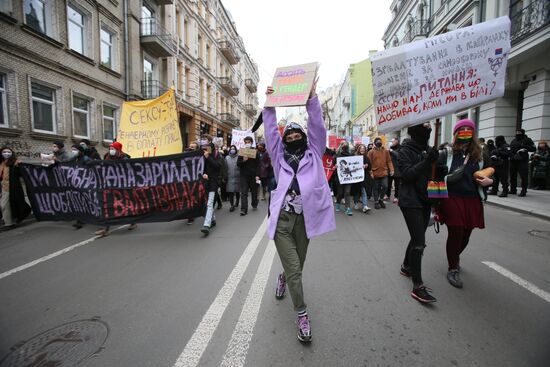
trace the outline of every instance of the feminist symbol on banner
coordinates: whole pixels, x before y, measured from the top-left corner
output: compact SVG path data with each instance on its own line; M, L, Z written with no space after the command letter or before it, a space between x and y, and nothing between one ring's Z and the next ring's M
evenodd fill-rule
M502 52L502 48L498 48L496 49L495 50L495 56L501 55L501 56L494 58L489 58L488 61L490 65L491 70L494 72L494 76L497 76L498 72L499 71L501 67L503 62L503 58L508 54L503 54Z

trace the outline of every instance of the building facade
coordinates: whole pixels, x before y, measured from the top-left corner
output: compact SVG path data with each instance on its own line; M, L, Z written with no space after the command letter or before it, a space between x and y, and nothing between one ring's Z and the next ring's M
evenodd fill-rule
M492 102L442 117L431 123L439 125L438 143L452 141L452 127L457 120L468 117L474 120L478 126L480 137L493 138L498 135L504 135L509 142L515 134L516 129L523 128L534 141L550 139L550 68L546 61L550 55L550 2L546 0L476 0L394 0L391 5L392 19L386 30L383 38L386 48L393 47L502 16L509 16L511 20L511 35L512 49L508 59L505 95ZM399 131L389 135L404 136L405 131Z
M121 0L3 0L0 4L0 145L9 145L24 158L35 158L41 153L50 151L52 141L63 140L67 146L86 137L102 151L116 138L121 106L124 101L156 98L172 86L176 91L179 121L184 145L198 138L202 132L230 141L232 128L250 128L257 114L256 90L259 79L258 68L248 55L231 17L220 1L148 0L137 1Z

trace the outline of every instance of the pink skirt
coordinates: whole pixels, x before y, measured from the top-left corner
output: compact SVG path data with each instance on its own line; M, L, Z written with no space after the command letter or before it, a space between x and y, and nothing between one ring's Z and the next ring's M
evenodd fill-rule
M449 226L454 226L468 228L485 228L483 205L480 198L476 197L463 197L449 196L449 199L443 199L441 204L438 209L441 223L443 223Z

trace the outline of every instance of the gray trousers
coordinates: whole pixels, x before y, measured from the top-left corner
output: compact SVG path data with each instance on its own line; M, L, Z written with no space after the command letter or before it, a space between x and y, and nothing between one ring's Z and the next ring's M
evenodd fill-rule
M2 189L2 194L0 198L0 206L5 226L9 226L13 225L13 220L12 216L10 203L9 198L9 192L3 191Z
M373 181L373 200L375 203L383 199L384 195L386 194L388 182L388 176L383 177L379 178L374 178Z
M302 272L305 260L309 241L306 234L305 225L303 214L298 214L281 211L276 228L274 242L284 270L284 273L291 298L296 312L306 311L306 305L304 301L304 296L302 282Z

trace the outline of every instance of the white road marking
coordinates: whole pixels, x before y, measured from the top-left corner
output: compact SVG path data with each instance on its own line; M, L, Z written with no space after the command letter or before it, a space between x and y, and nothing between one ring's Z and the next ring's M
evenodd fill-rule
M71 251L79 247L83 246L92 242L99 238L103 236L95 236L71 246L48 255L25 264L0 274L0 279L2 279L21 271L25 270L40 263L44 262L61 255ZM127 226L128 225L124 225L111 230L110 232L116 231Z
M488 266L519 285L546 301L550 303L550 293L547 292L539 288L535 285L527 281L506 269L499 265L493 262L483 261L482 263Z
M186 345L183 351L175 363L173 367L196 367L208 345L240 281L261 241L264 236L267 225L267 217L266 217L249 243L232 271L226 280L223 286L205 314L194 333Z
M249 346L250 341L253 335L254 328L260 308L261 303L272 265L275 253L275 246L273 241L269 241L248 294L241 313L221 363L220 367L231 367L244 366Z

